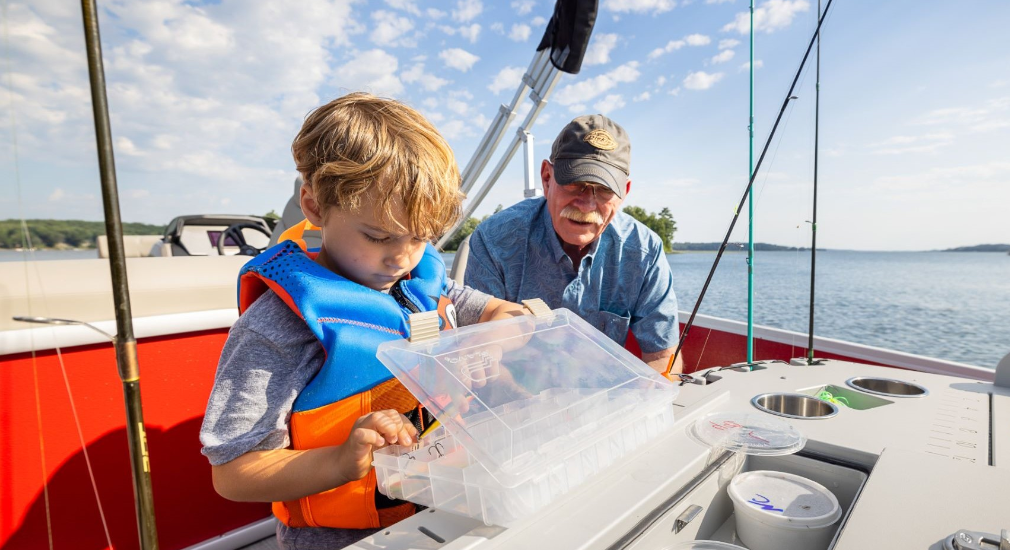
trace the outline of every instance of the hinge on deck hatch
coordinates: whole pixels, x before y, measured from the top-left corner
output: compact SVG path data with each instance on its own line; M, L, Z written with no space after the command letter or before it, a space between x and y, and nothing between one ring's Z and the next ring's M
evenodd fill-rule
M959 530L951 537L944 541L944 550L1010 550L1010 537L1007 529L1003 529L1000 536L995 535L988 533L965 530Z

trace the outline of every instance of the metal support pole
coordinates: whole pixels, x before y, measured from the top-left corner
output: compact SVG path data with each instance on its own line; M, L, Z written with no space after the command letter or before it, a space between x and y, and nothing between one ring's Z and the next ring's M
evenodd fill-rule
M106 230L108 239L117 332L115 343L118 370L123 386L127 420L126 425L133 477L140 545L143 550L156 550L158 545L149 462L139 383L139 368L136 351L136 342L133 331L115 168L97 13L95 0L81 0L98 152Z
M524 166L524 180L525 184L524 195L525 198L533 198L541 195L540 191L537 187L537 177L538 172L535 165L536 159L534 152L534 138L533 134L527 131L522 131L521 138L523 142Z

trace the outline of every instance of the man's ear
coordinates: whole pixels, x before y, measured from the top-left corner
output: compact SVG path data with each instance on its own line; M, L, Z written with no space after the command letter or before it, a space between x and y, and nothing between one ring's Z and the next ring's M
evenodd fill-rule
M552 166L550 162L546 159L542 161L541 170L542 186L545 194L546 194L550 185L554 183L552 178L553 176Z
M625 197L629 194L630 194L631 185L632 183L630 179L627 182L626 186L626 190Z
M310 223L318 227L322 227L323 223L323 219L320 206L316 200L311 185L303 183L300 189L300 195L299 200L301 209L303 214Z

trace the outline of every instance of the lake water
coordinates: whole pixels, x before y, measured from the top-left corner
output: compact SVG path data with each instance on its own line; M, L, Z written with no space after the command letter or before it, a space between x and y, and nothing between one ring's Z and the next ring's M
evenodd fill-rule
M887 252L823 251L817 255L816 335L992 368L1010 351L1010 255L993 253ZM757 255L755 265L755 323L805 333L808 325L809 279L809 252L764 252ZM707 315L746 321L746 254L739 252L725 253L699 313ZM681 310L691 311L716 254L701 252L668 255ZM96 250L77 251L36 251L33 256L39 260L96 258ZM22 261L24 253L0 249L0 261ZM453 255L445 253L446 265L451 265Z

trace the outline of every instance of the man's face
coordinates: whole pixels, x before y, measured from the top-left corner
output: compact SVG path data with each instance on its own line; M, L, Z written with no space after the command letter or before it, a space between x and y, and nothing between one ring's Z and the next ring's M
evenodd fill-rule
M598 238L617 213L623 200L615 194L598 192L607 189L603 186L596 186L596 193L592 190L592 186L572 185L560 185L554 181L554 166L546 159L542 164L541 172L543 188L554 229L564 243L581 250ZM602 197L605 194L612 194L609 198Z
M369 196L363 200L363 207L358 211L342 211L332 206L324 217L307 186L303 186L301 199L303 212L311 222L321 228L322 244L318 262L343 277L374 290L387 290L417 266L424 253L426 241L406 233L398 234L384 228L379 214L369 206L375 204L374 197ZM402 211L396 211L393 216L402 224L407 217Z

